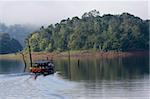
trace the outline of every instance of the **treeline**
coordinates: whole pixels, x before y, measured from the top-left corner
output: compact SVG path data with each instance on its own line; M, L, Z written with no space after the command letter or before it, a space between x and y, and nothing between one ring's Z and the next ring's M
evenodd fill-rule
M61 20L61 22L54 25L49 25L46 29L42 26L39 31L33 32L33 33L29 35L27 39L29 40L32 46L32 50L36 52L42 51L46 51L50 52L53 51L80 50L95 49L93 50L108 51L112 50L119 51L140 50L148 50L149 46L149 20L143 20L128 13L124 13L120 15L113 15L109 14L101 16L100 15L98 11L94 10L84 14L83 13L82 18L74 17L71 19L70 18L63 20Z
M10 37L10 35L6 33L0 33L0 54L2 54L15 53L21 51L23 49L20 43L15 39Z

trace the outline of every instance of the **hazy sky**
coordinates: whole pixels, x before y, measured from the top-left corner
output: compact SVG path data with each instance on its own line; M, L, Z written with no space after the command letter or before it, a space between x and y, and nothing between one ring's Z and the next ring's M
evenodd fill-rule
M128 12L143 19L150 19L150 17L148 14L148 1L124 1L96 1L98 0L90 1L79 1L81 0L75 1L41 1L43 0L35 1L2 1L0 0L0 22L2 22L8 24L27 24L25 23L41 25L59 22L60 20L65 19L69 17L77 16L81 17L83 13L95 9L99 11L101 15L106 14L120 14L124 12Z

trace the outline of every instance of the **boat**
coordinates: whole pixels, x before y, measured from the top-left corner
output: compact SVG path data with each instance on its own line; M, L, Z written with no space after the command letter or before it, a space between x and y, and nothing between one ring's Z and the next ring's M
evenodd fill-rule
M43 74L45 76L50 74L54 74L54 65L52 59L50 60L49 61L47 56L47 60L39 60L32 62L32 58L31 47L29 41L30 40L27 40L29 53L30 65L29 71L32 73L37 74L35 75L39 75ZM26 65L25 68L26 70Z
M34 61L32 64L32 67L30 67L30 72L35 74L38 75L36 74L41 74L45 75L54 74L54 65L52 61L46 60L36 60L38 61Z

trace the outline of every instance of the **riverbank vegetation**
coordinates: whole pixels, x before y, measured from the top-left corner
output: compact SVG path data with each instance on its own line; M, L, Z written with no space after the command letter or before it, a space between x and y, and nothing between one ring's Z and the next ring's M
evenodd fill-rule
M105 52L101 51L97 52L99 51L85 50L80 51L82 50L78 51L80 50L76 51L70 51L70 58L73 59L86 59L101 58L120 58L134 56L149 56L149 51L138 51L122 52L111 51ZM51 60L64 59L68 59L69 57L68 51L64 51L66 52L50 52L52 53L48 52L32 52L32 59L35 60L41 60L49 58L47 59ZM0 55L0 60L3 59L18 60L23 60L23 58L21 54L19 53L15 53L17 54L6 54ZM27 52L25 52L23 53L26 61L28 62L30 61L29 58L29 53Z
M48 52L58 51L60 52L70 50L91 50L107 52L108 51L131 51L148 50L149 48L149 20L143 20L138 17L135 16L128 13L124 13L120 15L115 15L107 14L102 16L101 17L99 12L95 10L82 14L82 18L77 17L77 16L70 19L70 18L62 20L61 21L60 23L56 23L55 25L50 25L46 28L45 29L43 25L38 32L36 31L32 33L28 36L27 40L29 40L32 47L32 51L37 52L45 51Z

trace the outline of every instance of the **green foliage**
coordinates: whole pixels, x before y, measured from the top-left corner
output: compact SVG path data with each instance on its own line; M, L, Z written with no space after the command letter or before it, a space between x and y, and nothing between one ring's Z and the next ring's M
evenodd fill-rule
M22 50L22 47L20 43L16 40L12 38L10 38L10 35L6 33L0 33L0 54L3 54L14 53Z
M56 50L61 51L65 51L69 49L74 50L82 50L90 49L106 51L112 50L119 51L140 50L147 50L149 47L149 23L150 21L148 20L145 21L128 13L124 13L120 15L111 15L109 14L101 16L99 12L95 10L83 14L82 18L74 17L71 19L62 20L61 22L54 25L50 24L47 28L41 27L40 30L29 35L27 39L30 39L33 51L51 51L49 52Z

